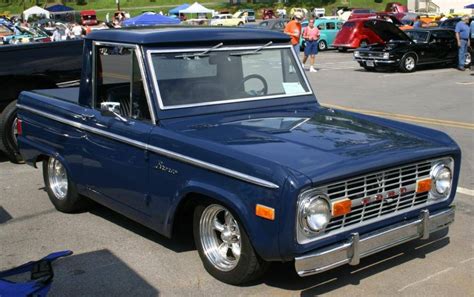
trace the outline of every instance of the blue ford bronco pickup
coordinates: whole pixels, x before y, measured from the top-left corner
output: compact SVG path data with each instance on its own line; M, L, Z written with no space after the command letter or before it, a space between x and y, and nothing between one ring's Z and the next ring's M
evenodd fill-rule
M438 131L384 119L322 107L318 102L286 35L279 32L224 28L173 28L98 31L85 39L81 87L23 92L18 99L18 141L22 156L31 165L42 162L45 186L51 201L60 212L76 212L90 198L168 237L187 230L193 233L197 249L207 271L219 280L233 284L241 284L260 276L271 261L293 261L298 275L305 276L321 272L345 264L357 265L361 258L414 239L427 239L434 231L445 230L454 219L452 204L459 176L461 153L456 143L448 136Z

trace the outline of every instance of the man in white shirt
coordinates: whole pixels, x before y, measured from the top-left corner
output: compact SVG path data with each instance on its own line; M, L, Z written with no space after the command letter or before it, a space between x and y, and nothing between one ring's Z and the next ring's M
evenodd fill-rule
M75 39L78 39L82 37L82 33L83 31L81 26L80 25L76 23L72 29L72 32Z

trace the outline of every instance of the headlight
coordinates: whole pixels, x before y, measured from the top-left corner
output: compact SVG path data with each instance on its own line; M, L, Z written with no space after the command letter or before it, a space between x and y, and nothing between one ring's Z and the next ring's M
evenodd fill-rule
M360 56L360 52L359 51L355 51L354 53L354 57L359 58Z
M325 195L321 194L317 194L313 193L313 194L307 196L300 200L298 217L299 217L299 223L301 228L305 234L317 234L321 232L325 229L331 218L331 212L330 205L328 199Z
M383 55L383 59L389 59L390 58L390 54L388 53L384 53Z
M431 176L433 184L430 193L430 197L435 200L439 199L443 199L448 197L451 191L452 183L452 161L445 162L440 162L435 164L432 168L431 172Z

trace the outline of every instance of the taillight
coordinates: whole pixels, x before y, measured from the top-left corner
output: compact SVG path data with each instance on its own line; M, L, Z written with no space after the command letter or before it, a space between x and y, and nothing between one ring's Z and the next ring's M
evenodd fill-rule
M17 136L22 136L22 121L21 119L17 119L16 124L17 131L15 132L17 132Z

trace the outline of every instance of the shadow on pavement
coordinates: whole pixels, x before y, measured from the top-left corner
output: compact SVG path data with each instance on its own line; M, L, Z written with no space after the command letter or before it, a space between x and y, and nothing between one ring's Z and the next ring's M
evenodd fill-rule
M9 162L9 160L6 156L1 150L0 153L0 163L7 162Z
M186 236L178 236L172 239L166 237L148 228L143 225L128 218L106 207L96 203L90 209L91 214L98 216L124 228L135 233L136 234L154 242L173 251L179 253L194 250L195 248L192 235Z
M295 271L293 262L284 264L274 263L269 271L263 281L267 285L288 290L301 290L301 296L313 296L327 293L342 287L349 285L358 285L364 279L391 268L418 258L425 258L426 255L443 247L449 244L449 237L445 237L445 233L441 232L434 233L430 239L426 241L419 240L398 246L368 257L361 259L361 264L357 266L351 266L345 265L323 273L307 277L302 278L297 275Z
M119 258L106 249L79 254L77 254L57 260L53 265L55 275L49 296L158 296L159 292Z

